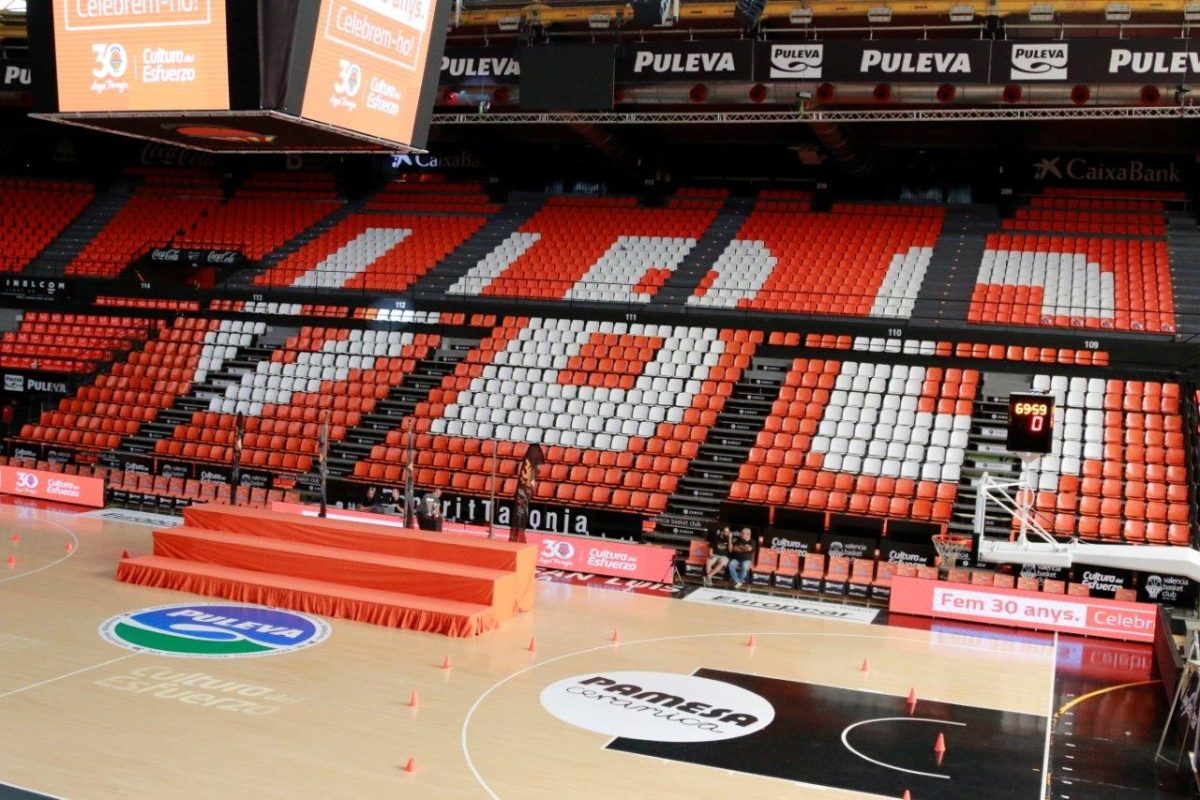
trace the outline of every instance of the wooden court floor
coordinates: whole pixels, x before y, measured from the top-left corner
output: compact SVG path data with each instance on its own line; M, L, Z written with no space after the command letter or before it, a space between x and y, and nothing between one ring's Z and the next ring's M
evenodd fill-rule
M2 504L0 519L0 783L67 798L396 797L447 798L899 797L909 780L937 788L912 798L964 796L953 777L931 780L914 773L967 774L974 766L962 760L973 744L957 732L949 704L990 714L1005 731L975 729L971 738L994 734L1021 741L1036 758L1048 751L1045 719L1052 709L1055 647L768 613L540 582L536 610L474 641L405 632L333 619L328 640L298 652L256 658L186 659L131 652L98 636L100 623L119 613L192 599L185 594L120 584L112 577L121 552L148 553L152 527ZM672 745L650 754L552 716L539 701L544 689L566 678L633 671L692 675L699 671L782 688L775 721L789 718L788 738L765 740L718 766L692 758L696 750ZM886 793L815 786L766 774L781 763L830 762L833 751L846 771L869 775ZM861 756L824 741L839 719L901 718L910 689L919 699L914 716L938 718L918 725L890 724L852 741ZM1000 760L999 768L1020 772L1021 786L1044 784L1043 764ZM240 702L215 705L197 701L191 686L234 697ZM943 766L932 765L934 737L944 730L948 746ZM993 795L971 791L972 798L1024 796L1001 784Z

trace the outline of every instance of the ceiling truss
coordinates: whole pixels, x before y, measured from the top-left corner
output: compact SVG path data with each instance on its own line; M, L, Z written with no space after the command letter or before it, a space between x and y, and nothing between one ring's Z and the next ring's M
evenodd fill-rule
M628 112L462 113L433 115L432 123L436 125L533 125L564 124L643 125L704 124L792 124L817 122L846 123L928 122L1023 121L1183 119L1200 119L1200 105L1101 107L1097 106L1063 107L1014 106L982 108L940 108L778 111L674 112Z

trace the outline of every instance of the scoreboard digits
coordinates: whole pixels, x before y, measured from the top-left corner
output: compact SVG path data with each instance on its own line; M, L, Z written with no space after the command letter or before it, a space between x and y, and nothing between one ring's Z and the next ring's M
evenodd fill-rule
M1055 401L1050 395L1024 393L1010 395L1008 413L1007 449L1014 452L1046 454L1052 451Z

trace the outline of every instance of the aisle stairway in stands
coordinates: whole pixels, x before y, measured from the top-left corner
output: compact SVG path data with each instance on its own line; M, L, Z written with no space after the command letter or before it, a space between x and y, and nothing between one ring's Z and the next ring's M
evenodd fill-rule
M411 288L414 293L441 297L457 280L465 275L539 210L545 200L545 195L534 193L515 193L511 194L499 212L491 216L487 223L435 267L417 281Z
M132 187L124 183L119 183L100 193L25 269L28 274L61 276L73 260L109 223L128 201L132 193Z
M705 534L717 522L721 507L729 495L730 488L770 414L792 362L785 358L755 357L726 401L725 405L674 492L668 499L666 512L657 519L656 528L649 538L662 544L686 548L689 541Z
M676 269L654 298L654 303L677 307L683 305L736 235L754 208L755 200L751 197L731 197L726 199L717 217Z
M265 273L312 241L325 234L340 222L353 214L362 212L370 198L364 197L344 204L339 207L296 236L263 257L257 266L240 271L231 278L231 283L238 286L250 286L258 275Z
M402 429L404 422L414 411L418 403L425 401L432 389L441 385L444 378L454 372L458 364L479 344L482 336L474 338L458 333L442 336L439 347L428 358L418 361L414 369L377 404L373 413L363 415L359 426L347 430L345 440L331 446L329 457L329 471L332 476L344 476L353 473L356 462L367 459L373 446L384 442L389 431Z
M161 411L154 422L143 424L137 433L124 438L119 449L124 452L145 453L153 452L157 441L171 437L177 425L190 423L195 412L208 410L210 401L215 397L223 397L227 386L239 384L243 375L254 372L259 362L270 359L273 350L288 337L297 334L298 328L274 327L258 337L248 346L239 347L232 358L224 359L220 369L207 373L204 379L193 384L191 393L178 397L172 406Z
M987 235L996 231L997 221L994 207L978 205L947 205L941 234L936 245L913 310L911 320L930 321L934 320L962 324L966 321L970 298L977 280L986 245Z
M1179 334L1194 334L1200 332L1200 315L1196 311L1200 306L1200 229L1194 212L1168 212L1167 239L1176 314L1176 327Z
M999 480L1019 480L1022 469L1020 458L1006 450L1008 411L1008 397L1011 393L1032 391L1030 376L995 372L983 373L976 401L955 504L948 528L951 533L970 535L974 530L974 517L979 484L984 472ZM1012 529L1012 516L992 504L988 506L985 529L987 536L1007 537Z

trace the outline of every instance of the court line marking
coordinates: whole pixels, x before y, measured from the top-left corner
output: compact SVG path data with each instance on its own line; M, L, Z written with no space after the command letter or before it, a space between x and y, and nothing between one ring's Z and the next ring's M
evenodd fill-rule
M1055 722L1059 717L1078 704L1093 698L1111 692L1130 688L1163 683L1161 679L1151 679L1147 680L1127 683L1105 687L1085 694L1077 697L1066 703L1056 711L1054 716Z
M41 790L37 790L23 785L5 781L0 781L0 789L9 788L29 793L48 800L67 800L67 798L57 795L51 794Z
M460 731L460 745L469 770L480 786L492 800L501 800L499 796L483 778L473 760L467 740L468 729L473 716L481 704L496 690L510 681L532 670L574 657L618 647L678 640L736 636L745 638L750 633L742 632L691 634L624 641L618 645L611 642L560 655L522 668L501 679L485 690L470 707L463 721ZM882 633L783 632L779 630L760 633L754 632L755 637L780 636L792 636L873 639L899 643L973 650L988 650L991 648L965 643L935 642L929 639L921 640L902 635L894 638ZM1051 671L1052 677L1056 669L1057 633L1052 651L1054 667ZM893 633L904 629L887 627L884 631ZM1053 712L1053 692L1051 690L1050 711ZM1044 648L1048 646L1030 643L1029 646ZM1046 723L1049 729L1050 723L1049 716Z
M65 526L60 523L50 519L43 517L41 521L59 528L68 534L72 541L72 545L71 550L61 557L41 567L15 575L0 579L0 584L23 578L25 578L55 566L70 558L75 555L79 548L79 540L77 535Z
M1048 793L1051 786L1050 765L1051 741L1053 728L1055 723L1054 711L1056 675L1057 671L1057 658L1059 639L1059 634L1056 630L1053 635L1053 648L1052 667L1050 673L1050 681L1048 707L1048 715L1046 719L1046 732L1042 772L1043 786L1038 798L1044 798Z
M47 679L12 690L0 694L0 700L17 694L62 680L96 669L107 666L141 654L139 653L127 653L127 654L96 664L78 669L68 673Z
M848 735L850 731L862 725L883 722L893 722L897 721L938 723L966 727L966 723L946 720L940 720L928 718L902 717L888 717L864 720L851 724L844 729L841 735L841 740L844 746L853 754L875 765L894 770L914 775L950 780L950 775L920 771L892 765L872 758L863 754L848 743Z

